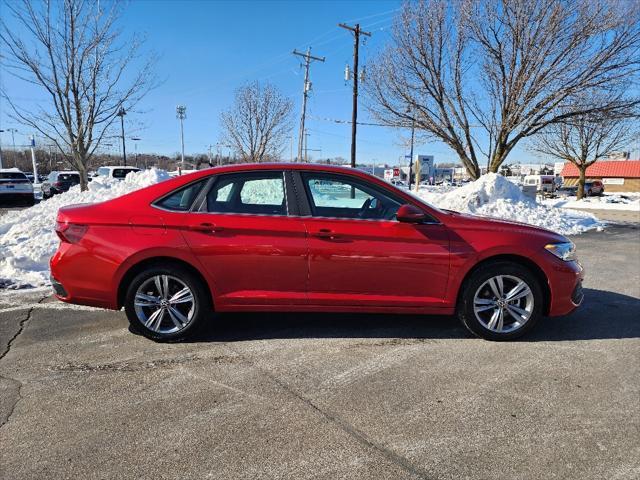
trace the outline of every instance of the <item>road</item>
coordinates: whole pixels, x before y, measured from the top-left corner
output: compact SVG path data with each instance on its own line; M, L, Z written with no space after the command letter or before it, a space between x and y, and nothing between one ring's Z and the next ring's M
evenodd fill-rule
M193 343L157 344L129 332L124 313L69 307L54 301L42 290L0 296L0 477L10 479L72 478L201 479L308 478L325 479L457 479L461 478L510 479L636 479L640 477L640 292L640 229L626 226L574 237L587 272L585 304L571 316L543 320L529 338L511 343L493 343L469 337L454 318L380 315L220 315Z

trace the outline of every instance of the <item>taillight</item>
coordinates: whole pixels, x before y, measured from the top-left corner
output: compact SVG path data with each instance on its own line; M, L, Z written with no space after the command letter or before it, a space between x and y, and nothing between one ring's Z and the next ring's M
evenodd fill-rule
M56 182L52 184L54 185L53 186L57 187L58 188L62 186L62 182Z
M74 244L79 242L88 230L88 225L82 225L69 223L57 222L56 227L56 233L62 242Z

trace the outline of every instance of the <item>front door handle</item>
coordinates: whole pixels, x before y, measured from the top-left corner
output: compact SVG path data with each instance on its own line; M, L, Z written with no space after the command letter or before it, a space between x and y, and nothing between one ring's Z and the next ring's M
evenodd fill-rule
M204 222L202 223L194 224L189 226L189 230L194 231L206 233L211 233L220 232L224 230L224 228L209 222Z
M313 236L318 238L329 239L334 239L338 237L338 235L333 231L329 229L320 229L319 231L312 233Z

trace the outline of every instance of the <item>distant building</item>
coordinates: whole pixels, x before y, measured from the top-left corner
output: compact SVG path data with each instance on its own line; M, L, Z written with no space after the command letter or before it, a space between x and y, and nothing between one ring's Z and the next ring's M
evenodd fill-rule
M619 161L615 160L613 161L599 161L587 168L586 175L586 180L601 180L605 187L605 192L640 192L640 160ZM578 184L579 176L579 171L576 166L571 163L566 163L562 171L561 175L564 179L564 184L570 186Z

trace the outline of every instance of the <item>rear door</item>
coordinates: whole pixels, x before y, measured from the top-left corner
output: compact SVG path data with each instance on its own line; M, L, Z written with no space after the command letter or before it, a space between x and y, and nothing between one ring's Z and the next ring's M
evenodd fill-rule
M446 228L435 220L424 224L399 223L394 217L403 200L392 192L350 175L309 172L301 172L299 178L309 204L311 216L305 219L309 240L309 303L313 305L357 306L395 308L438 307L443 301L449 273L449 242Z
M307 251L305 227L300 217L291 215L297 207L285 180L285 173L281 170L261 170L218 175L214 178L197 211L188 212L183 234L192 250L209 274L216 286L217 307L301 305L306 303L307 274Z

